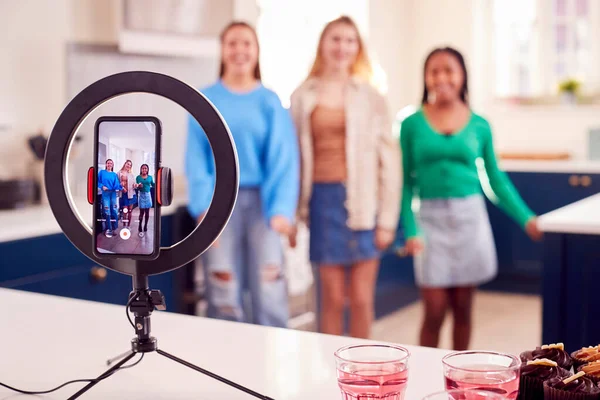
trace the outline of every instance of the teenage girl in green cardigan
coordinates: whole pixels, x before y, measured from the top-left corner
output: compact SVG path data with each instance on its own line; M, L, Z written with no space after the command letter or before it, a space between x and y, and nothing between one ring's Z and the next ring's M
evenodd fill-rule
M468 78L464 59L459 52L451 48L435 49L426 59L424 71L425 84L421 108L402 122L400 139L403 156L403 172L404 176L401 220L405 231L407 253L415 257L415 278L421 290L425 313L420 335L420 345L437 348L440 329L449 307L454 315L453 343L456 350L467 350L470 338L472 298L475 287L493 279L497 272L497 259L493 239L475 160L482 159L491 186L497 198L497 204L534 239L539 240L541 236L534 213L527 207L505 174L498 167L489 123L471 110L468 104ZM415 214L411 206L414 195L420 198L419 212Z

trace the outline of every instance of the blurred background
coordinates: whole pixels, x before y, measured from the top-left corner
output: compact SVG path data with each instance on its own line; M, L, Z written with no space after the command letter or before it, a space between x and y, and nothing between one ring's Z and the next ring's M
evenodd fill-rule
M473 108L492 123L498 157L523 197L536 213L543 214L599 192L600 183L600 0L20 0L0 0L0 120L0 286L122 304L130 288L129 278L98 267L77 252L60 233L43 195L42 168L44 143L63 107L88 84L115 72L140 69L167 73L200 88L217 78L219 58L219 33L233 18L246 21L257 27L261 49L260 61L265 85L277 92L286 108L293 90L304 79L313 60L318 37L326 22L344 13L355 19L365 38L377 75L377 82L398 121L418 107L422 89L424 56L434 48L451 44L465 55L470 75L470 100ZM473 347L517 352L538 345L541 337L543 244L532 243L501 211L488 206L501 268L497 279L477 294ZM68 174L81 220L91 223L91 207L85 202L86 174L92 162L94 120L101 115L156 115L163 123L163 164L172 167L176 182L175 201L163 218L163 246L182 240L195 226L185 209L186 191L182 157L186 136L186 112L168 101L151 95L126 95L101 105L82 125L72 148ZM420 308L412 270L412 260L391 253L384 256L378 281L374 338L409 344L417 342ZM314 330L317 307L312 276L301 247L289 253L292 315L289 328ZM203 314L202 276L191 266L155 278L152 284L165 292L170 312ZM508 333L505 326L518 326ZM500 330L505 336L494 339Z

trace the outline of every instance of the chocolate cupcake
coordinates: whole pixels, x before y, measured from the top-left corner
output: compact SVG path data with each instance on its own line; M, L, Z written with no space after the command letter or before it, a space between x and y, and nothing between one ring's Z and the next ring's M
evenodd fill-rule
M558 378L553 378L544 382L544 400L600 400L600 387L590 379L584 376L586 374L581 372L565 380Z
M538 360L531 360L521 367L520 374L520 383L518 399L525 400L544 400L544 392L543 383L548 380L555 378L564 379L572 375L570 372L558 366L558 365L555 361L544 359Z
M598 346L592 346L583 348L572 353L571 355L574 362L574 368L576 372L582 365L592 362L600 360L600 345Z
M561 342L557 344L545 345L537 348L532 351L528 351L521 353L520 358L523 363L533 360L544 359L555 361L559 367L563 368L569 371L573 365L573 361L570 355L564 351L564 346Z
M585 372L585 376L597 384L600 383L600 361L593 361L593 362L586 364L583 365L578 368L578 372L581 371Z

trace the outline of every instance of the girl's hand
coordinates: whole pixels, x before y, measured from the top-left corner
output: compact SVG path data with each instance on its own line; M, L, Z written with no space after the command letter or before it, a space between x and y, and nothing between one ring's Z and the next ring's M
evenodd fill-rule
M108 189L106 186L102 186L102 190L105 191L109 190Z
M537 220L536 216L528 221L525 227L525 230L529 237L534 241L541 241L543 237L543 232L539 229Z
M423 241L419 238L411 238L406 241L405 246L405 250L406 254L410 256L414 256L418 255L422 252L424 248Z
M384 250L388 248L393 242L395 238L395 232L389 229L377 228L375 232L375 243L376 247L380 250Z
M125 192L126 194L127 190L124 186L122 190L124 191L122 192Z
M277 215L272 217L270 221L270 225L272 229L280 234L284 235L289 236L292 231L292 227L290 223L286 217L279 215Z

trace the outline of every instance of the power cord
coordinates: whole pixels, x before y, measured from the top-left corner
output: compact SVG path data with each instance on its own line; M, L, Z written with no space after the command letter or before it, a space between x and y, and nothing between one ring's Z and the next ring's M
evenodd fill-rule
M126 314L129 322L134 330L135 332L136 330L136 328L134 323L130 315L130 307L132 302L138 297L139 293L137 290L136 292L132 292L128 301L126 305Z
M27 391L15 388L1 382L0 381L0 386L4 387L8 389L22 394L31 395L38 395L51 393L56 391L68 385L76 383L84 383L99 382L111 376L115 373L121 370L133 367L137 365L141 362L144 357L144 353L141 353L141 357L134 363L129 365L123 366L109 373L106 373L97 378L91 379L82 379L74 380L66 382L55 388L49 390L43 391Z
M91 379L82 379L74 380L66 382L55 388L49 390L43 391L27 391L15 388L1 382L0 381L0 386L4 387L8 389L22 394L31 395L39 395L51 393L56 391L68 385L78 383L84 383L99 382L111 376L115 373L119 371L124 369L131 368L137 365L142 361L144 357L144 353L141 353L141 357L137 361L132 364L123 366L109 373L106 373L97 378ZM131 318L130 313L130 308L131 304L136 298L140 294L137 292L131 294L126 306L126 314L130 324L135 330L135 326Z

